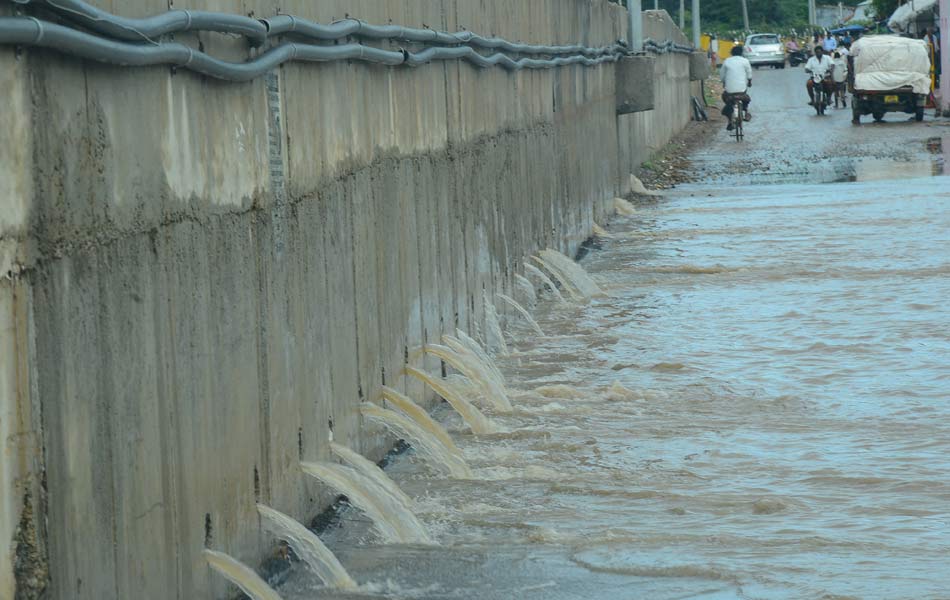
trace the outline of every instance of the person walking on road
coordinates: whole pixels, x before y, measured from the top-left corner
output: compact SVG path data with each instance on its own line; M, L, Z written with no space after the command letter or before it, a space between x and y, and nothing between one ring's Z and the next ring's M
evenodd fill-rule
M833 55L833 76L835 99L835 105L836 109L840 99L843 107L847 107L847 85L848 67L846 59L840 52L836 51Z
M834 35L829 34L824 38L822 46L825 53L830 55L836 49L838 45Z
M831 97L833 93L833 84L830 77L833 72L834 65L830 58L824 54L824 50L821 46L817 46L814 51L814 55L807 62L805 66L805 72L811 75L806 84L807 91L810 98L809 104L814 106L814 92L813 88L816 78L821 82L827 97Z
M934 79L937 85L939 84L941 65L940 42L939 37L935 32L933 27L928 27L924 35L924 41L927 43L931 58L933 71L935 76Z
M728 118L727 130L733 130L732 114L736 102L741 102L743 107L746 122L752 119L748 109L751 99L748 93L748 89L752 84L752 70L751 63L743 55L743 45L735 45L731 51L731 56L722 63L721 72L721 80L724 85L724 91L722 97L724 104L722 114Z

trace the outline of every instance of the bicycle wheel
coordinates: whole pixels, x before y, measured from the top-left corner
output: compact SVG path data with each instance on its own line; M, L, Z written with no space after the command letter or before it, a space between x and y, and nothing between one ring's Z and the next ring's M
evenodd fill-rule
M735 124L734 134L737 142L742 140L743 136L744 110L741 102L736 104L734 112Z

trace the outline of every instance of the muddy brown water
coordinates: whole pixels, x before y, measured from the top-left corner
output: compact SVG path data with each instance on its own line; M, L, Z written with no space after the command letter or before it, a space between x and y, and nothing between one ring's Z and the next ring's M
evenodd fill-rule
M722 135L693 158L704 180L638 205L637 214L612 221L611 235L581 263L609 295L566 307L547 299L532 311L546 336L541 339L514 317L507 327L513 355L498 361L512 390L513 414L491 416L510 433L473 437L445 406L434 413L452 432L478 479L459 481L438 477L409 452L387 469L409 495L438 546L383 546L352 510L338 528L321 534L362 587L360 593L334 593L299 571L278 590L286 598L778 598L950 598L950 202L950 178L942 176L948 128L940 122L909 123L891 114L885 124L850 126L850 110L817 117L793 97L805 79L800 70L756 72L752 120L743 146Z

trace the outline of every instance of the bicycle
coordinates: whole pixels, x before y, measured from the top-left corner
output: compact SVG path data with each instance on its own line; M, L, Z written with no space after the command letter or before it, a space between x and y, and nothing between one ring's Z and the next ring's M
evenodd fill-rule
M727 117L729 120L729 126L727 129L731 135L735 137L736 141L740 141L744 138L743 125L747 118L747 112L744 106L743 100L748 101L748 97L744 94L723 94L723 100L726 104L722 112L725 117L727 109L731 104L731 109Z

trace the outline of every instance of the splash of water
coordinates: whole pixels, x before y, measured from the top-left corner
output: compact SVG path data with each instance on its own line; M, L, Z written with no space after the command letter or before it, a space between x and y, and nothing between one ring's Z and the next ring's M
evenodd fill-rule
M434 344L428 344L422 349L427 353L437 356L452 366L480 388L482 392L482 398L496 409L502 412L510 412L512 407L503 386L498 386L495 375L486 368L481 360L464 347L450 347ZM450 344L459 341L447 336L443 339ZM460 394L462 390L457 390Z
M497 296L517 311L528 323L539 336L544 336L544 332L529 312L514 299L504 294L498 293Z
M567 302L564 298L555 284L543 271L533 265L524 264L525 272L535 276L537 278L547 287L561 304L567 304Z
M212 568L237 586L253 600L281 600L280 596L259 576L249 567L224 553L206 549L203 552L205 559Z
M662 196L661 192L654 190L647 190L641 180L631 173L629 176L629 185L631 192L638 195L651 196Z
M537 295L533 284L525 277L519 274L515 274L514 277L515 286L526 299L529 304L534 305L537 301Z
M459 413L475 434L491 434L501 431L490 419L483 414L453 386L444 380L434 377L418 369L411 367L407 367L405 372L410 375L422 381L443 398Z
M505 390L506 386L504 377L492 358L488 354L477 342L463 331L457 328L456 333L457 342L464 346L467 350L477 358L485 368L491 372L495 378L501 391L507 396ZM455 346L449 341L453 339L449 336L442 337L450 347L455 348ZM456 350L462 354L467 354L461 350Z
M401 490L398 486L379 466L347 447L330 441L331 451L348 465L370 480L379 487L383 489L397 500L409 507L413 505L412 499Z
M569 296L574 300L581 301L585 299L584 295L576 287L572 285L569 279L555 266L549 263L543 259L537 256L533 256L532 259L547 270L561 284L561 288L567 291Z
M539 254L544 263L551 266L556 270L555 274L568 283L585 298L603 295L603 291L593 280L587 272L574 261L558 251L550 249L544 249Z
M455 445L449 433L439 424L421 407L405 395L387 386L382 387L382 397L420 425L435 437L440 442L459 456L462 454Z
M378 422L386 427L405 440L424 458L451 477L459 479L467 479L472 477L472 473L465 461L460 450L452 443L445 445L436 432L440 430L445 434L444 429L437 425L434 429L430 429L423 423L415 420L401 413L364 402L360 409L363 416ZM428 422L435 423L429 417Z
M612 238L614 234L612 234L607 231L601 226L595 223L594 222L592 231L594 235L598 237L605 238Z
M315 534L291 517L285 514L258 503L257 508L266 529L276 536L288 543L311 571L321 579L326 586L342 589L356 589L357 585L334 555Z
M614 207L617 214L625 216L629 216L635 214L636 210L634 206L628 201L622 198L614 198Z
M433 543L422 525L408 507L398 501L352 468L332 463L305 462L300 464L305 473L325 483L347 497L351 504L358 508L372 520L383 537L390 543L406 543L429 544Z
M485 311L485 323L487 331L486 340L487 346L496 348L504 357L510 353L501 327L496 309L487 292L483 290L483 304Z

